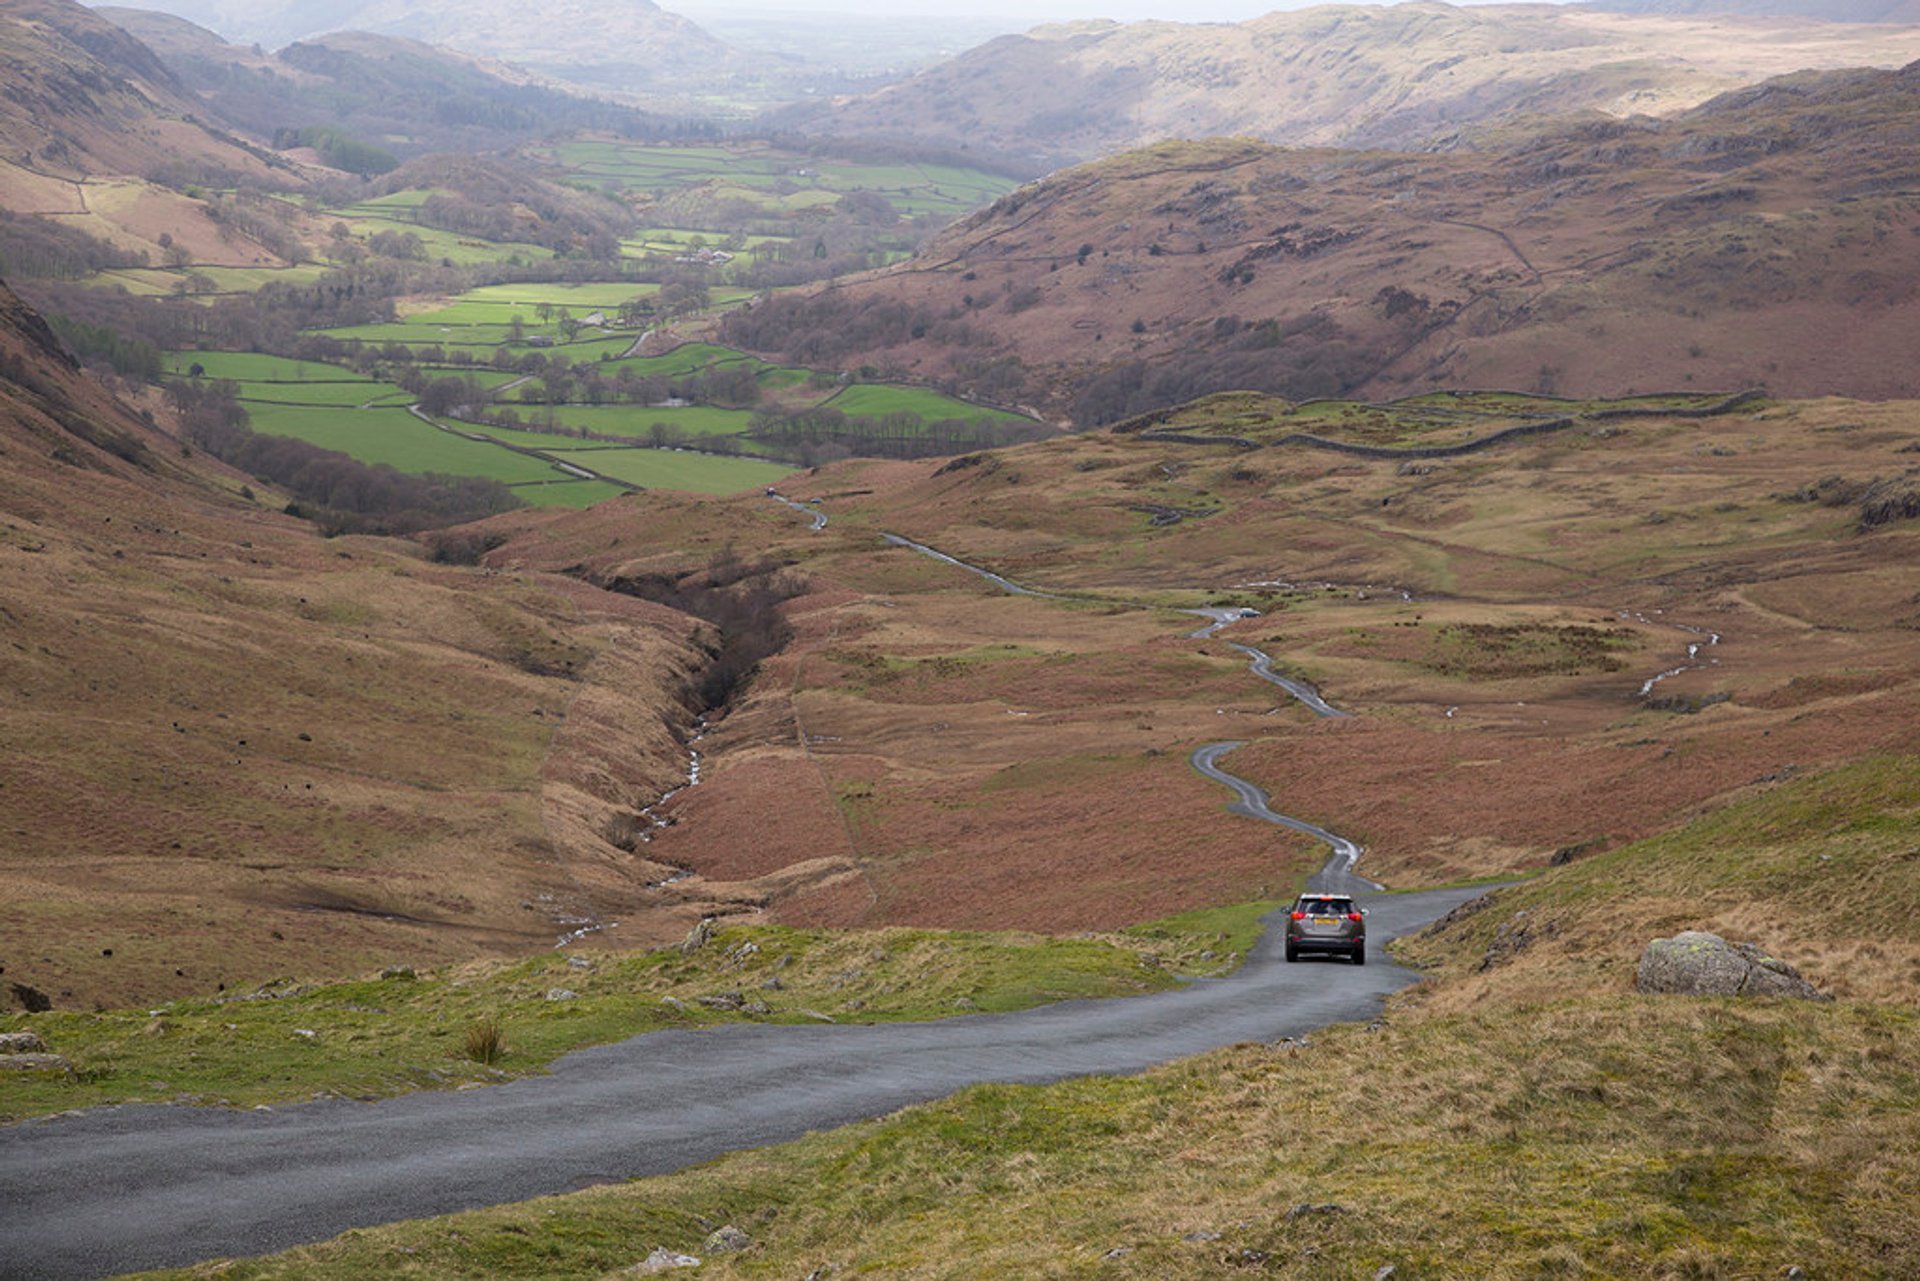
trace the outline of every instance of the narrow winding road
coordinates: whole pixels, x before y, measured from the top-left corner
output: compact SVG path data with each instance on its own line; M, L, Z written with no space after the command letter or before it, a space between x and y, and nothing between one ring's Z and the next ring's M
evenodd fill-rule
M1328 844L1332 852L1326 864L1309 878L1308 888L1315 891L1358 894L1383 890L1381 885L1354 873L1353 869L1363 851L1362 847L1350 840L1309 822L1278 813L1271 809L1271 799L1264 789L1217 766L1220 757L1246 744L1241 741L1224 741L1203 745L1191 754L1190 763L1201 774L1230 788L1238 798L1226 808L1236 814L1286 827Z
M805 502L792 499L780 493L775 488L768 488L767 495L776 501L811 518L810 531L815 532L827 528L828 517L825 511L816 506L812 506ZM812 503L819 503L816 498Z

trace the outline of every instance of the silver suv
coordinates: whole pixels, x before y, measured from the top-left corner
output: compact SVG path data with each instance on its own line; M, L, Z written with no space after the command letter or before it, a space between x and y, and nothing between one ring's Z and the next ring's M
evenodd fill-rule
M1286 924L1285 958L1289 962L1297 961L1302 953L1314 952L1343 954L1358 966L1366 962L1365 913L1347 894L1308 893L1300 895L1293 906Z

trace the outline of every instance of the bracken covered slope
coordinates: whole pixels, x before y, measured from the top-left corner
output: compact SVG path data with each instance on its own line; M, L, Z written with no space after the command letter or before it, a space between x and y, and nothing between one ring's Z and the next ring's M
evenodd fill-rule
M324 540L237 476L185 451L80 374L36 315L0 289L0 1003L27 1001L15 983L65 1008L134 1003L272 979L547 945L563 932L625 913L657 872L604 839L611 816L646 805L684 774L679 678L697 662L682 615L560 577L437 566L414 544L368 538Z
M1920 260L1920 63L1902 70L1805 74L1741 90L1667 121L1584 119L1482 130L1445 152L1287 151L1245 141L1170 143L1066 171L1016 192L947 233L907 265L800 300L776 300L729 321L736 340L822 362L871 362L1048 403L1091 425L1229 387L1271 390L1294 397L1356 393L1378 397L1443 386L1507 387L1584 395L1759 384L1787 394L1912 395Z

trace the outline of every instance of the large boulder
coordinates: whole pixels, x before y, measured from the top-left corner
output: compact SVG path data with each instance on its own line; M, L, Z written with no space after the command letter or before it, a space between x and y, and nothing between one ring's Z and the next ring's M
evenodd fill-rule
M1704 996L1770 996L1817 1000L1829 1000L1801 976L1795 968L1750 943L1731 943L1711 932L1686 931L1672 937L1653 939L1645 948L1637 970L1637 987L1641 992Z

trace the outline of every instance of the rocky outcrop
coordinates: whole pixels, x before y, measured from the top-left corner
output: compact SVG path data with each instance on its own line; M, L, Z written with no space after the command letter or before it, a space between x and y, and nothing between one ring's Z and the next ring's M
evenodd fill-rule
M0 1073L13 1072L71 1072L73 1066L66 1058L49 1052L42 1038L32 1030L0 1034Z
M1653 939L1645 948L1637 970L1637 987L1640 992L1703 996L1766 996L1818 1000L1832 999L1819 992L1789 964L1771 956L1752 943L1731 943L1709 931L1686 931L1672 937Z
M705 1240L705 1248L712 1253L724 1253L750 1249L754 1243L750 1235L732 1224L728 1224L710 1234Z

